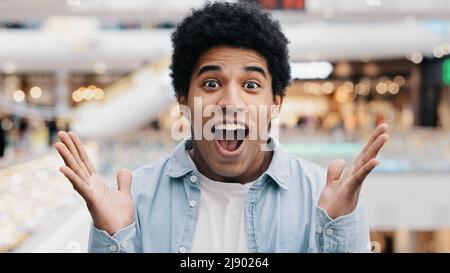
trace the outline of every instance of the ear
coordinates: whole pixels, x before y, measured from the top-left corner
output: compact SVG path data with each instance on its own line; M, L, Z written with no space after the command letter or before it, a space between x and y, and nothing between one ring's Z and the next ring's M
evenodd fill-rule
M278 106L278 110L281 110L281 104L282 106L284 96L280 95L275 95L273 99L274 103L274 105L277 105Z
M281 110L281 106L283 101L283 96L281 95L275 95L273 98L273 103L271 109L271 115L270 113L271 119L277 118L278 117Z
M178 96L177 99L178 103L182 105L187 105L187 96Z

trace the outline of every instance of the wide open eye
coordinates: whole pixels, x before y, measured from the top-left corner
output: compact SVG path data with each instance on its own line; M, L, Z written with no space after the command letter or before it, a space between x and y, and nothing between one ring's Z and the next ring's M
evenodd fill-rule
M253 81L248 81L250 82L246 82L243 87L247 89L255 89L260 87L261 86L257 83Z
M208 89L216 89L220 87L220 85L218 81L216 80L209 79L209 80L204 81L203 86L207 88Z

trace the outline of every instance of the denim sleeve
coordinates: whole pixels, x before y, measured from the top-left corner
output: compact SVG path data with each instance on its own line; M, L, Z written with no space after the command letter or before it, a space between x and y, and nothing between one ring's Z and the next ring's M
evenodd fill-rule
M315 238L317 250L319 252L371 252L369 226L363 210L362 205L358 204L357 208L350 214L331 219L323 208L317 206L315 212Z
M113 236L109 235L106 231L98 229L92 224L90 235L89 237L88 252L104 253L129 252L140 252L141 247L140 245L140 241L137 235L136 228L136 224L134 221L132 224L117 231Z

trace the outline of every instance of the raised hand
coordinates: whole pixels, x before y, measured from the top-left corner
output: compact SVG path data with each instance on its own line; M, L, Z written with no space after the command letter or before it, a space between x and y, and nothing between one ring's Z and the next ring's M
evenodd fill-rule
M366 177L379 163L376 157L379 151L388 140L390 136L386 133L388 128L387 124L382 124L377 127L373 133L370 139L365 146L354 162L349 168L345 168L346 163L343 159L338 159L331 162L328 168L326 185L320 197L318 205L327 211L328 215L333 219L351 213L356 208L361 187Z
M71 183L76 191L84 198L93 220L94 224L97 228L105 231L112 235L118 230L127 226L134 222L134 207L130 189L132 180L131 172L127 170L122 170L118 172L117 177L118 191L110 190L102 177L97 174L94 166L90 160L81 142L74 132L67 133L62 131L57 134L62 142L56 142L55 147L63 159L66 166L62 166L60 170Z

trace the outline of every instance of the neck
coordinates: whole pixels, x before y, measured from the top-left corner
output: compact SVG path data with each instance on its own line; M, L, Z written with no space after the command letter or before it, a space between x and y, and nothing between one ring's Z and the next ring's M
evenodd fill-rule
M264 173L268 168L272 159L273 151L259 151L249 168L242 174L234 177L222 176L214 172L208 165L203 157L200 152L196 152L196 144L194 140L192 149L188 151L189 156L191 157L199 172L200 172L207 177L212 180L222 182L238 183L245 184L254 181Z

